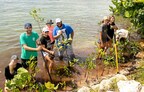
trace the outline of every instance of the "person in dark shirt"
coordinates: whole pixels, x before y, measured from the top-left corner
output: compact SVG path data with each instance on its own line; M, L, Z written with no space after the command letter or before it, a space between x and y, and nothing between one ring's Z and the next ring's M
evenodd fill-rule
M112 46L112 42L114 35L114 33L118 28L115 23L115 17L113 16L109 16L109 22L108 29L109 29L107 33L108 34L108 38L110 41L109 42L111 48Z
M6 80L10 80L14 78L15 77L13 76L17 74L17 70L21 67L23 66L19 63L18 64L19 60L17 55L12 55L9 65L5 67L5 76Z
M50 73L51 73L53 64L54 60L53 62L54 58L54 51L52 51L52 48L53 44L51 42L50 38L48 34L49 30L48 29L44 27L42 31L42 38L41 36L40 41L42 49L42 53L45 58L45 60L48 62L43 63L46 65L44 66L48 66L49 72ZM46 67L45 67L45 68L46 68Z

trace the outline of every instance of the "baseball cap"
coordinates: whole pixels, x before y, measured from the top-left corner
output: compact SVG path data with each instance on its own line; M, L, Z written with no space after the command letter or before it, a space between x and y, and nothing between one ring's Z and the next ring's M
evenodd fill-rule
M18 60L19 59L17 55L12 55L11 58L11 60Z
M24 26L24 28L28 28L32 27L32 24L30 23L26 23Z
M108 16L104 16L103 19L104 20L108 20L109 19Z
M42 30L42 32L48 32L49 31L45 26Z
M56 23L63 21L59 18L56 18L55 22L56 20Z

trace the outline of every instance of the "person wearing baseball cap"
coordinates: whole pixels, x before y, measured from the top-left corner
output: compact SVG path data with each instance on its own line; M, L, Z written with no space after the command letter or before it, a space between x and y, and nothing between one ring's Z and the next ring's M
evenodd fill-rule
M21 52L21 56L22 66L27 69L28 67L29 69L29 65L26 63L31 60L31 61L36 62L37 65L37 58L38 54L37 51L40 51L42 49L41 46L36 47L38 46L35 45L39 43L38 39L39 37L38 33L32 30L32 24L30 23L26 23L24 26L25 32L20 35L20 40Z
M55 37L56 44L59 49L58 54L59 55L59 59L62 60L63 60L63 55L65 51L69 52L67 53L68 55L68 57L69 55L72 62L75 57L74 53L73 52L72 44L72 40L74 36L74 31L70 25L63 23L62 24L62 20L60 18L56 18L55 23L56 21L56 26L54 27L53 34L54 39ZM58 45L60 44L58 43L61 43L61 45L64 40L69 40L67 39L71 39L70 44L69 46L64 46L64 44L62 45L64 48L65 49L60 49L62 47Z
M49 31L45 26L42 30L42 35L40 39L40 41L42 49L42 53L44 57L47 62L43 62L45 63L43 64L45 68L46 69L45 65L46 66L48 66L49 72L50 74L52 72L52 68L54 60L54 51L52 51L52 48L51 50L53 43L52 45L51 40L48 34L49 32Z

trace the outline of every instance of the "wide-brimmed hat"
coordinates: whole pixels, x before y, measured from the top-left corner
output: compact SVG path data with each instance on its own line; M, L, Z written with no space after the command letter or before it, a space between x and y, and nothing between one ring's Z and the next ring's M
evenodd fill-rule
M46 24L53 24L52 20L48 20Z

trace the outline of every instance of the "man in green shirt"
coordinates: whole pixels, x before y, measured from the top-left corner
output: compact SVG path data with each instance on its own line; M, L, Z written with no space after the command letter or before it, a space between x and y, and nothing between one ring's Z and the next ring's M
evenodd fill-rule
M32 24L30 23L26 23L24 26L24 27L26 31L27 32L25 32L20 35L20 39L21 51L21 55L22 65L24 68L28 68L27 61L29 61L33 56L34 58L30 61L36 61L36 65L37 63L37 57L38 55L37 51L39 51L43 48L40 46L36 47L36 44L40 43L38 41L38 39L39 37L37 32L33 31L32 30Z

